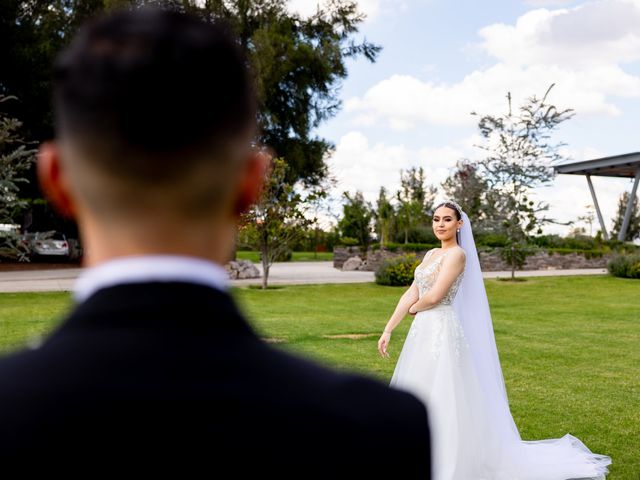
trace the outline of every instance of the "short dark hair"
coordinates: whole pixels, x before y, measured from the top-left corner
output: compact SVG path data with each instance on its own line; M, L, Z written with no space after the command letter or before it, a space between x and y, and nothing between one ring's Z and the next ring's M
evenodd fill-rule
M57 57L54 67L54 100L57 136L70 138L73 144L81 145L85 156L89 151L93 165L117 178L139 181L143 184L179 178L180 172L202 161L220 161L214 155L230 140L254 129L256 120L256 105L253 83L247 60L228 24L222 21L207 22L194 15L156 7L144 7L136 9L117 11L91 20L81 27L69 46Z

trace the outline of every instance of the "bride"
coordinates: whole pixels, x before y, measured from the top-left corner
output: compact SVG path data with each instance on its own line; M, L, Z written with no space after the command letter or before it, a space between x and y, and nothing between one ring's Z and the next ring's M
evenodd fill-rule
M433 230L443 246L428 251L422 262L414 271L414 282L401 298L378 343L378 349L383 357L389 357L387 350L391 332L407 313L415 314L389 386L411 391L428 406L432 440L433 480L539 480L604 479L611 461L610 457L593 453L577 438L569 433L558 439L522 441L511 414L494 337L492 322L481 270L469 219L456 202L448 201L436 206L433 217Z

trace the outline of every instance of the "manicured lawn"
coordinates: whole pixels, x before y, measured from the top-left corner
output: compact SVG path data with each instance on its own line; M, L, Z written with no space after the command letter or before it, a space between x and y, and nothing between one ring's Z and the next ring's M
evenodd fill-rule
M497 341L513 414L524 440L556 438L569 432L581 439L592 451L613 456L610 480L637 480L640 476L640 281L605 276L568 276L564 277L529 277L526 282L512 283L486 279ZM404 288L379 286L372 283L286 286L266 289L233 289L233 293L252 325L262 336L283 341L274 345L285 350L310 357L334 368L355 370L388 383L412 318L408 315L394 332L390 347L391 359L382 359L377 354L376 343ZM6 351L24 345L28 340L53 328L70 303L68 293L40 293L36 294L0 294L0 348ZM364 335L356 338L326 338L325 335Z
M333 261L333 252L292 252L292 257L291 261ZM255 251L237 251L236 257L240 260L250 260L255 263L260 263L259 252Z

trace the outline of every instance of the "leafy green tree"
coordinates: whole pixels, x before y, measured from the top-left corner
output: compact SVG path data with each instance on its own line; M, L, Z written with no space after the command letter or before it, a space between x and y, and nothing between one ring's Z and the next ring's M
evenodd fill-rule
M35 159L35 149L29 148L27 143L21 138L18 132L21 126L20 121L7 115L5 111L0 108L0 224L15 224L15 220L24 209L28 207L28 202L20 198L18 183L29 181L23 176ZM9 258L17 258L22 261L28 260L27 251L20 243L20 237L17 231L11 230L9 231L0 231L0 257ZM4 106L5 102L17 97L0 95L0 106Z
M342 236L356 239L364 256L371 242L371 224L373 216L373 209L370 203L365 200L361 191L357 191L355 195L351 195L346 191L342 194L346 201L343 205L343 215L337 224Z
M376 232L377 232L380 245L382 248L390 239L391 231L394 221L394 209L387 196L386 190L383 185L380 189L376 209L374 213Z
M487 115L481 116L478 123L479 131L485 142L477 146L486 152L486 157L479 163L482 175L486 180L491 191L491 195L493 221L499 222L508 238L508 245L502 250L503 258L510 264L513 278L516 267L521 267L526 260L528 239L531 232L542 233L542 225L549 223L563 224L550 218L538 218L538 214L549 209L547 202L530 200L530 189L550 184L554 177L552 163L564 158L560 152L561 143L554 143L550 138L561 123L571 118L574 114L572 109L559 110L546 100L554 84L550 85L542 98L534 96L528 98L517 112L513 111L510 91L507 95L508 105L507 113L499 116Z
M398 228L403 234L405 243L409 243L409 232L413 231L420 225L424 225L427 221L430 209L433 205L434 198L437 190L432 185L428 190L425 186L425 178L423 168L412 167L405 172L401 169L401 187L396 193L397 208L396 209L396 216Z
M293 244L303 238L309 225L313 224L317 219L310 219L305 216L304 203L315 201L315 194L311 194L305 198L286 181L286 170L288 166L283 158L274 158L271 163L260 199L251 209L242 216L241 225L250 225L249 233L246 237L246 246L259 251L263 269L262 288L267 289L269 270L275 260L291 249Z
M371 62L375 61L382 47L366 41L359 42L353 39L366 15L358 12L356 0L330 0L312 16L305 18L289 11L286 0L26 0L3 0L0 4L0 45L16 47L0 49L0 93L11 91L24 100L14 113L24 121L30 138L41 140L51 137L53 121L50 104L53 57L66 45L78 27L89 17L113 8L134 8L148 4L194 13L209 21L224 18L232 24L249 59L254 75L259 105L260 143L269 146L289 164L286 181L293 186L299 179L305 186L318 188L328 173L326 158L335 147L330 141L311 134L314 128L337 113L342 105L339 95L342 80L347 77L346 60L363 56ZM38 197L37 182L32 182L32 187L23 196ZM35 179L35 171L30 171L30 178Z
M488 187L487 182L479 173L479 169L476 163L468 159L462 159L457 161L454 171L442 184L443 189L449 198L454 199L463 209L473 222L474 230L478 232L484 230L484 223L489 215L484 207L489 206L485 203Z

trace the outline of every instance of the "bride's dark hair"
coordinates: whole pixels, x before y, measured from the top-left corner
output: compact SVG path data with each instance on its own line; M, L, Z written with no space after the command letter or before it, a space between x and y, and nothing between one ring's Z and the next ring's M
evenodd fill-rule
M449 202L442 202L434 208L434 214L438 207L444 206L451 209L455 211L455 213L457 220L461 220L461 214L458 209L455 205Z

